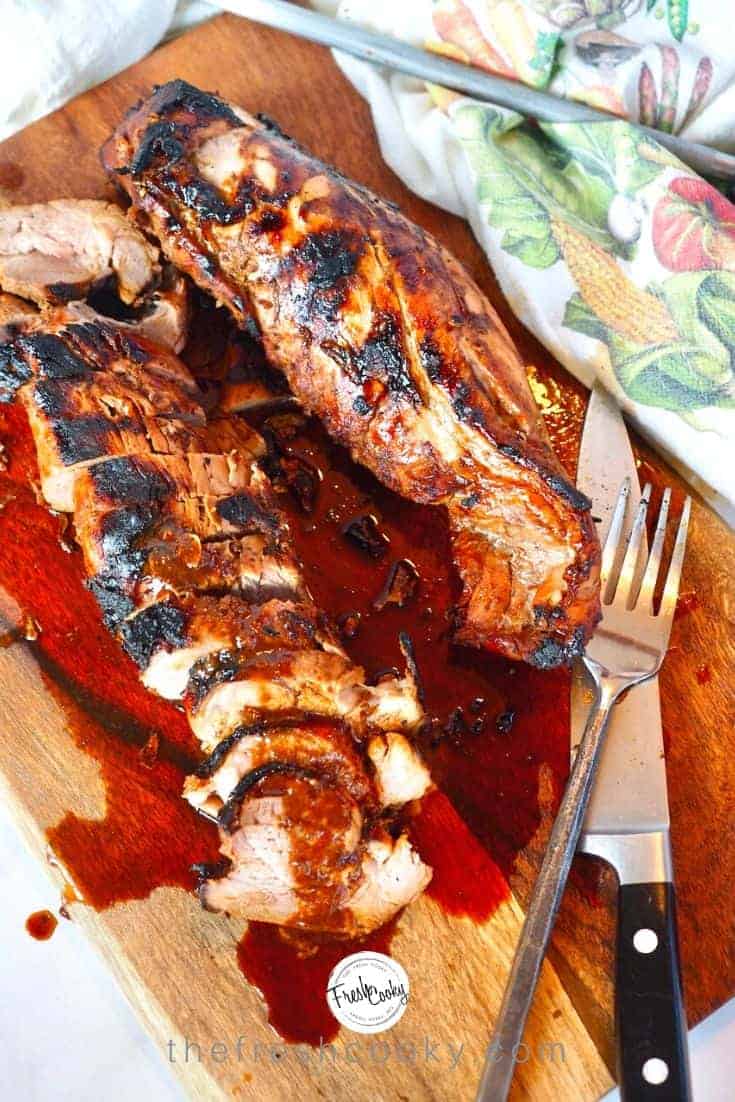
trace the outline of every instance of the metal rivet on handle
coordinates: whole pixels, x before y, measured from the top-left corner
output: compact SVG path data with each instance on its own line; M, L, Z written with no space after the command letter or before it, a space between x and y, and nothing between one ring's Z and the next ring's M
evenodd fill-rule
M633 944L635 949L642 954L650 954L658 947L658 935L651 929L647 928L643 928L636 931L633 937Z
M669 1074L669 1070L668 1066L664 1060L657 1058L649 1058L643 1065L642 1070L642 1074L647 1083L654 1086L663 1084L667 1079Z

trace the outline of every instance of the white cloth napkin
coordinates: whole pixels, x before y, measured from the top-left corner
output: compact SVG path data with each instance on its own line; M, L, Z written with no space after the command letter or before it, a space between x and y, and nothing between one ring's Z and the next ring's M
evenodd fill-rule
M83 91L119 72L150 52L165 36L194 25L211 16L218 9L201 0L109 0L3 0L0 9L0 140L48 113Z
M384 159L406 184L423 197L469 220L514 311L562 363L588 386L599 377L638 427L732 524L735 516L735 206L656 144L644 150L625 121L528 127L519 116L336 53L337 62L370 105ZM727 0L496 0L342 0L339 16L494 71L502 66L517 79L728 150L735 150L735 55L730 47L733 6ZM337 6L321 0L322 10Z

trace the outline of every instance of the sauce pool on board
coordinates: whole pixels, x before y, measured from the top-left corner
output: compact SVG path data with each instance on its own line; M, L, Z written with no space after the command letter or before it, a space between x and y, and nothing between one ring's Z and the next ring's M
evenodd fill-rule
M26 920L25 927L28 934L36 940L43 941L50 939L54 932L58 924L57 918L48 910L44 909L32 913Z
M450 570L447 526L442 511L405 502L384 488L328 439L315 419L271 419L271 428L293 478L282 483L283 501L316 603L342 624L345 646L372 679L404 664L397 637L404 631L412 640L430 718L420 744L440 791L430 796L410 827L415 844L436 872L429 893L450 913L485 921L506 897L515 859L539 827L539 769L548 767L560 792L568 769L568 674L564 671L543 672L451 644L455 581ZM180 799L182 781L198 753L183 712L143 689L136 670L104 627L95 602L85 587L80 551L71 542L67 519L51 514L40 502L34 450L22 410L0 405L0 437L10 463L0 476L0 586L21 609L22 624L8 624L8 643L25 634L21 626L30 619L35 624L31 646L77 745L98 762L107 793L104 817L86 820L75 812L71 778L68 813L49 831L49 844L87 904L100 908L145 896L162 884L193 888L192 865L217 859L217 831ZM308 943L274 927L252 922L236 950L242 973L265 994L271 1022L286 1040L315 1044L334 1036L337 1026L323 997L328 974L340 958L363 947L389 951L392 923L361 942ZM584 390L555 370L531 369L531 383L560 457L573 471L585 405ZM380 549L345 535L352 522L374 518L357 529L378 531ZM391 573L401 560L403 585L390 587Z

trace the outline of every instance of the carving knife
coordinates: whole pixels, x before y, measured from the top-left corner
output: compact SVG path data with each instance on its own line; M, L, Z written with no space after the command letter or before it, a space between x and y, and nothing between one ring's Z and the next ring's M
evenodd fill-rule
M686 1047L686 1030L679 965L665 764L660 709L658 677L630 690L614 709L583 826L578 851L598 856L613 866L619 879L616 978L616 1018L619 1081L624 1102L679 1102L690 1097L689 1082L667 1082L666 1046ZM600 539L604 542L620 485L626 476L632 480L629 515L636 510L641 489L626 427L617 405L598 384L592 391L585 421L576 484L592 501ZM582 735L589 710L589 693L582 668L575 675L572 691L572 754ZM685 1050L680 1067L688 1067Z

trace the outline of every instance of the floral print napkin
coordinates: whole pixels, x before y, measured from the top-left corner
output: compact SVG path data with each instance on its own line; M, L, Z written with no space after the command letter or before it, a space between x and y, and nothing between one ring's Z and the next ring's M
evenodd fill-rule
M620 118L595 123L538 124L513 113L340 55L338 61L371 105L384 157L410 187L429 199L469 219L515 312L563 364L588 385L600 378L638 427L678 465L732 523L735 518L735 209L726 196L628 124L627 118L727 149L735 149L735 56L730 45L735 10L727 0L410 0L344 0L338 14L470 64L606 109Z

